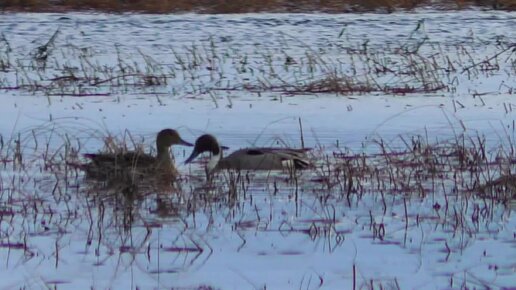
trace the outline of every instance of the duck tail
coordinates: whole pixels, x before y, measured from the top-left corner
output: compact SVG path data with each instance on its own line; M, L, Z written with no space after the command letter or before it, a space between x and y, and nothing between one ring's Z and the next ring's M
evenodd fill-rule
M99 157L99 154L91 153L87 153L83 154L84 157L90 159L94 159Z
M308 169L308 168L312 167L312 165L309 160L299 158L295 158L293 159L294 163L294 166L296 170L304 169Z
M86 170L87 168L87 164L76 162L67 161L66 164L66 165L71 167L72 168L82 170Z

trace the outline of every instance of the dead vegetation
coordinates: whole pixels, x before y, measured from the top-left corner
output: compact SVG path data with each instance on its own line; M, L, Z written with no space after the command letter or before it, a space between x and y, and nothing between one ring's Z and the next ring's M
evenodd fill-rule
M291 1L283 0L271 0L253 1L249 0L239 1L219 1L199 0L189 1L183 0L179 1L169 0L133 0L129 1L115 0L95 0L91 1L75 0L3 0L0 8L9 11L56 12L62 12L74 10L91 10L113 12L135 12L158 13L183 12L214 13L238 13L261 12L292 12L311 13L315 11L330 13L357 12L382 12L386 13L401 10L410 10L422 7L431 7L444 10L477 7L512 11L516 9L516 2L512 0L457 0L453 1L437 0L369 0L365 1L353 0L340 1L336 0L314 1L304 0L296 1L295 5Z
M353 41L349 39L344 28L328 47L316 49L285 33L279 47L273 51L256 48L254 52L241 51L233 44L211 37L205 41L187 46L162 48L159 55L152 55L137 48L123 46L118 44L113 47L114 60L98 53L95 47L78 47L69 43L63 44L60 40L60 33L57 29L49 38L33 48L29 57L15 53L6 34L0 38L0 66L3 76L0 80L0 89L5 91L20 90L52 96L107 96L137 89L140 94L185 96L190 95L214 98L213 94L218 92L279 93L286 95L326 93L344 95L383 94L405 95L416 94L454 93L463 87L475 87L486 78L504 75L509 79L516 73L516 64L513 60L516 52L516 44L500 35L496 42L483 44L481 48L477 47L475 41L446 45L431 41L424 28L424 20L421 20L403 42L381 46L369 44L369 40ZM500 80L500 93L512 94L514 89L509 83Z
M363 238L378 243L408 247L413 232L424 232L427 238L419 247L432 246L440 249L434 254L446 262L467 249L476 238L490 237L494 229L504 232L516 205L515 149L514 132L498 140L488 140L483 136L458 135L451 139L430 139L426 136L401 136L394 140L375 139L359 153L345 148L320 148L313 153L315 168L292 175L285 173L222 172L208 183L201 167L187 167L179 183L163 186L145 182L129 187L117 181L87 180L79 167L70 164L84 161L81 154L91 151L91 143L103 145L106 152L147 151L149 141L128 132L118 136L87 129L76 120L78 128L61 129L53 124L0 137L0 249L23 253L22 263L29 263L40 257L51 260L56 268L64 262L62 248L69 247L71 238L83 241L86 251L92 250L101 262L119 259L126 254L132 258L130 264L159 255L172 266L154 271L161 274L175 273L201 266L213 255L210 237L220 229L246 246L247 234L277 233L283 237L301 235L326 251L337 251L353 233L359 232ZM108 95L137 89L157 95L161 93L186 94L211 95L211 91L279 92L283 94L330 93L349 95L384 93L401 95L456 90L460 81L482 81L491 74L506 73L508 79L516 73L515 43L501 37L497 44L488 44L489 55L477 55L478 49L466 42L444 47L431 42L418 24L406 42L381 48L369 45L368 41L343 43L335 40L336 51L316 51L305 45L301 53L292 52L284 46L280 53L264 51L256 58L214 39L180 48L168 48L173 62L163 62L156 56L137 50L138 61L134 61L134 48L115 46L116 62L104 62L94 47L79 47L61 43L59 30L35 46L28 59L15 57L7 35L0 38L0 70L4 74L0 86L4 91L19 90L47 95L76 96ZM352 264L353 289L368 289L382 287L399 288L398 280L359 276L360 269ZM450 279L449 287L497 286L496 282L480 281L466 270L441 274ZM55 243L47 253L37 241L45 237ZM321 275L313 275L320 287L326 283ZM500 86L502 92L512 94L514 87ZM170 235L165 239L158 234L163 227ZM329 57L336 52L342 57L338 59ZM287 255L299 254L288 250L281 253ZM44 286L56 286L45 281Z
M0 198L0 222L8 225L0 230L0 247L24 251L27 260L38 255L38 249L31 240L35 237L81 225L87 238L86 243L109 248L112 253L144 253L156 251L187 258L189 264L204 263L213 250L196 225L200 223L209 228L219 223L229 224L235 233L250 231L278 231L283 235L302 234L314 241L323 240L331 252L339 248L347 236L360 228L372 239L384 243L407 244L407 234L418 227L442 237L441 228L450 236L442 241L446 258L467 248L471 237L483 234L490 225L502 223L514 208L516 189L514 142L510 140L494 146L481 136L458 135L454 139L429 141L425 136L402 137L388 142L381 139L370 142L367 151L356 153L341 149L321 148L312 155L316 167L293 175L285 173L222 172L207 182L201 167L185 173L177 184L166 187L141 186L129 190L120 184L86 179L80 169L68 166L69 162L80 160L85 140L49 129L42 131L36 130L17 135L10 139L3 138L0 154L3 165ZM127 133L119 139L109 135L105 140L106 150L124 150L144 147L141 141ZM177 231L177 240L167 242L164 247L152 243L154 229L166 224L173 225L170 230ZM286 198L289 202L289 214L285 216L277 212ZM135 240L131 233L138 229L146 231ZM458 243L453 237L462 235L470 237ZM361 210L367 204L375 206L369 212ZM391 283L386 281L366 281L360 283ZM461 273L450 273L451 280L456 275L463 278ZM351 228L345 219L354 219ZM55 264L59 263L59 254L55 254ZM398 221L389 219L394 215L399 217ZM423 201L428 206L418 208ZM26 226L32 224L40 225L35 228ZM399 235L400 226L405 235ZM200 216L209 217L208 222Z

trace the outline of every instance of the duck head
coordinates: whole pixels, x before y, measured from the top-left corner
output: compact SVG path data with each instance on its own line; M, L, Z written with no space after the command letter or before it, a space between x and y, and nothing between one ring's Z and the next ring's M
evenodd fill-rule
M159 132L156 139L156 147L157 147L159 151L161 147L162 148L167 149L173 145L193 146L194 145L182 139L177 131L172 129L164 129Z
M201 136L196 140L194 148L191 154L185 162L185 163L189 163L195 159L199 155L204 152L210 152L212 156L207 166L208 171L211 172L216 166L218 162L222 157L222 149L218 143L215 137L209 134L206 134Z

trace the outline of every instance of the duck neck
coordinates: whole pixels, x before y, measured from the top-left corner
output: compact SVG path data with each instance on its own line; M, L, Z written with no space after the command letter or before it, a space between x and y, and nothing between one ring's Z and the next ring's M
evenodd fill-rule
M209 161L208 160L207 168L208 172L213 172L213 171L217 166L219 162L222 158L222 151L220 147L218 148L218 152L213 152L211 157Z
M157 149L157 159L160 164L171 164L172 162L170 154L169 147L165 146L159 146L158 144Z

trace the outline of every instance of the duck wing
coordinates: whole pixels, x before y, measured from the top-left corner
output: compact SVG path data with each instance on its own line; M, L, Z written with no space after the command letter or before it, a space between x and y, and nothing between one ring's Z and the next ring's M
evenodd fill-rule
M123 167L148 166L156 162L156 158L147 154L139 152L128 152L116 154L108 153L84 154L84 157L90 159L92 163L98 166L105 166L107 167L112 166Z
M237 150L226 157L220 160L217 167L221 169L255 170L279 170L291 168L300 169L304 169L309 167L310 163L306 157L307 149L274 148L248 148Z
M136 175L143 175L149 172L155 172L156 158L150 155L137 151L133 151L129 152L116 154L112 153L92 153L84 154L84 157L91 160L91 162L83 166L88 178L97 179L108 179L132 177Z
M306 169L312 166L311 162L310 162L306 153L312 149L310 148L297 149L289 148L263 148L262 151L265 154L270 154L275 156L275 158L280 159L282 164L283 164L283 168Z

